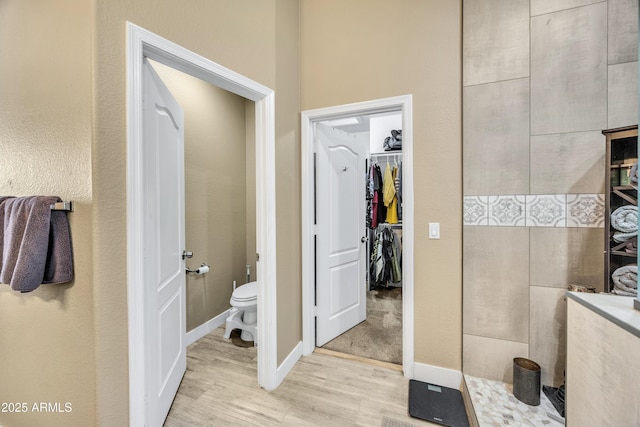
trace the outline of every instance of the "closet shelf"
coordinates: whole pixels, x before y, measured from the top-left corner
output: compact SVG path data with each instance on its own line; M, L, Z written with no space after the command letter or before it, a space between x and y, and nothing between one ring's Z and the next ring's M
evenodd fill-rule
M637 206L638 191L635 185L620 185L621 177L615 175L620 167L634 165L638 158L637 143L637 125L602 131L606 138L606 163L605 178L608 188L605 192L605 245L604 292L611 292L616 285L612 277L619 268L634 264L638 254L624 250L630 242L617 242L612 238L617 231L612 222L611 215L620 208L626 206Z
M631 253L620 251L613 251L612 249L611 254L611 255L624 256L624 257L637 258L639 254L635 253Z

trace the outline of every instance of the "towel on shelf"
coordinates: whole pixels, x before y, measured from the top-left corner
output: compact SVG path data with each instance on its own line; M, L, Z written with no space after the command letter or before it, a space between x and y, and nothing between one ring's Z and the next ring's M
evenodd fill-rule
M638 210L637 206L629 205L624 205L614 210L614 211L611 215L611 226L617 230L626 233L637 232L638 228Z
M0 197L0 282L10 285L11 289L22 292L34 291L41 284L56 284L70 282L73 278L73 259L70 229L66 212L62 211L52 211L50 205L62 200L55 196L33 196L31 197Z
M613 237L614 240L619 243L626 242L637 237L637 232L624 233L622 232L614 232Z
M612 274L612 279L614 283L614 286L611 292L618 295L631 296L637 296L637 265L628 265L617 268Z

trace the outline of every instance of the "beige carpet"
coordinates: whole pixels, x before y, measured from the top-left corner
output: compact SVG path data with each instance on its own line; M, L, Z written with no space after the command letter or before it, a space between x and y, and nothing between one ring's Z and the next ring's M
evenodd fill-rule
M322 348L372 359L398 364L402 364L402 288L378 288L367 292L367 320L358 325L326 344Z

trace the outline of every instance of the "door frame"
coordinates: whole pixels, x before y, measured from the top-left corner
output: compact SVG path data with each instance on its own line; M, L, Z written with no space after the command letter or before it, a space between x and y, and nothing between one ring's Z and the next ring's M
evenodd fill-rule
M276 237L275 188L275 107L273 90L132 23L126 22L127 42L127 257L128 334L129 354L129 409L130 425L145 425L146 403L144 301L143 286L146 277L139 266L143 265L143 206L145 191L144 185L142 141L143 137L143 78L142 67L144 56L255 102L256 154L256 249L260 259L257 264L258 288L257 301L258 323L258 384L269 391L277 387L277 363L276 308Z
M414 209L413 160L413 129L412 94L305 111L301 112L301 140L302 210L302 309L303 331L303 355L309 355L315 350L315 261L314 238L315 233L314 216L315 191L314 184L314 125L318 122L355 116L397 111L402 114L403 134L403 292L402 300L403 308L403 339L403 372L406 377L413 378L414 372Z

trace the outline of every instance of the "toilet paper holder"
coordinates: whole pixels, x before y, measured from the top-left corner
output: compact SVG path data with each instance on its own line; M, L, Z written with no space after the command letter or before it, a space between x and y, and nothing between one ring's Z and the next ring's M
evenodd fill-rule
M193 269L186 267L186 274L191 273L197 275L202 275L210 271L210 266L203 262L199 268Z

